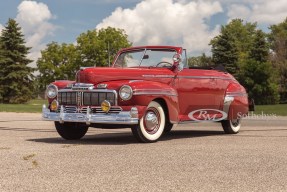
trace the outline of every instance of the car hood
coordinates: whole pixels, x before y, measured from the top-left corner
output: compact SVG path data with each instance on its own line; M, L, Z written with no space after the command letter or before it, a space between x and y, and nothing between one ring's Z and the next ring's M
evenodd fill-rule
M165 68L108 68L100 67L96 68L89 68L81 69L77 74L77 78L76 78L78 83L87 83L98 84L102 82L105 82L119 80L149 80L161 82L165 83L169 83L172 79L174 76L174 72L169 69Z

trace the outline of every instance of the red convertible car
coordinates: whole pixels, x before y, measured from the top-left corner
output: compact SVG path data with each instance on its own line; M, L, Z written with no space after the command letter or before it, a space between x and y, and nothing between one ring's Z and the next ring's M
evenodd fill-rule
M170 46L140 46L120 50L114 60L112 67L86 67L79 70L76 75L76 81L55 81L48 86L46 92L49 102L48 106L43 105L43 119L55 122L56 129L60 136L69 140L82 138L86 133L89 127L102 128L131 128L133 135L141 142L156 142L164 132L169 132L175 124L193 122L210 121L221 122L224 132L228 134L234 134L239 132L242 117L248 113L248 98L245 90L234 77L226 72L214 69L205 70L189 68L187 63L186 50L180 47Z

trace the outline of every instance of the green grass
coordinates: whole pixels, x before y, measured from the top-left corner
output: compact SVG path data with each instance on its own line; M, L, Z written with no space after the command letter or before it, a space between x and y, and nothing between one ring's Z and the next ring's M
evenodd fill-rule
M258 114L262 114L262 112L265 114L274 114L278 116L287 116L287 104L280 104L278 105L261 105L255 106L255 112L253 113Z
M33 113L41 113L42 109L42 105L45 104L47 105L47 100L35 99L30 101L25 104L0 104L0 112L17 112L22 113L20 112Z

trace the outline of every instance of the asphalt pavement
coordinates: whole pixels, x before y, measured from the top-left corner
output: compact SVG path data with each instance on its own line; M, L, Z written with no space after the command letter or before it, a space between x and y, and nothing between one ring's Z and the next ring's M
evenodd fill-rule
M15 113L0 113L0 191L92 191L209 191L287 191L287 117L281 117L254 119L245 119L240 133L235 135L225 135L219 123L207 123L179 125L168 134L163 136L159 142L150 144L142 144L137 142L129 129L123 129L111 130L90 128L86 136L78 141L67 141L62 139L55 130L52 122L41 121L41 114Z

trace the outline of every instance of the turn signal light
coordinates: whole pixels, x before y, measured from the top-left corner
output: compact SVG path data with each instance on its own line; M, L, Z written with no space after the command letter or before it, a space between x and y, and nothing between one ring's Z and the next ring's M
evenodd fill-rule
M59 105L57 101L58 100L53 100L50 106L50 110L52 111L56 111L57 110Z
M101 103L101 107L102 111L103 111L107 113L108 113L111 107L111 105L109 101L105 100Z

